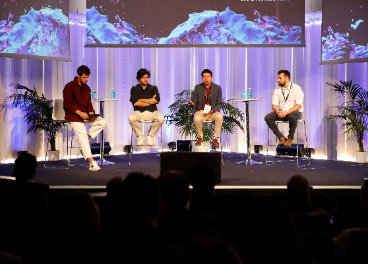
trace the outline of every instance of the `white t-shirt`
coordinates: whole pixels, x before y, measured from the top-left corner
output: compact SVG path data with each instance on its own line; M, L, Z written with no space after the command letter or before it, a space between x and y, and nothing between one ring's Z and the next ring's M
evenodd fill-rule
M292 108L297 104L298 104L302 106L299 110L299 112L303 112L303 104L304 94L300 86L294 83L290 82L289 86L286 88L280 86L275 88L272 98L272 104L278 106L280 111L286 111Z

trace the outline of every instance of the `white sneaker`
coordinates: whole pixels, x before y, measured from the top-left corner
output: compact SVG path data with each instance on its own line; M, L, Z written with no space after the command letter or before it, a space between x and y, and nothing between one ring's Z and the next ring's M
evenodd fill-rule
M145 136L139 136L138 138L137 145L143 145L144 137Z
M149 145L153 145L153 137L149 135L147 137L147 144Z
M101 169L96 162L97 161L93 161L92 164L90 164L89 170L92 171L100 171Z

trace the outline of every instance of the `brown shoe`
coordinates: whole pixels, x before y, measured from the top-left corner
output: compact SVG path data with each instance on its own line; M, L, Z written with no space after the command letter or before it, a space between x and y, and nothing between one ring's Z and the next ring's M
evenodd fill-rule
M293 139L289 137L284 144L285 147L290 147L292 143Z
M201 145L201 142L204 140L202 138L198 138L198 139L195 144L196 145Z
M284 145L284 144L286 140L286 138L285 137L281 137L280 139L279 137L279 144L277 145L281 146Z
M213 141L212 146L217 147L219 146L218 140L217 139L213 139Z

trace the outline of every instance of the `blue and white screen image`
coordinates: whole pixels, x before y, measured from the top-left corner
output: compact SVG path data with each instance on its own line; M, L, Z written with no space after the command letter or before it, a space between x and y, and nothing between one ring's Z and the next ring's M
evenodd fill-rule
M283 45L304 46L304 0L272 1L255 1L229 0L225 1L213 0L185 0L148 0L134 1L112 0L105 1L95 0L87 0L86 26L86 46L121 45L154 46L166 45L242 45L257 45L278 46Z
M342 63L362 61L368 61L368 0L351 0L347 1L343 0L323 0L322 23L321 63Z
M0 4L0 55L12 57L12 55L18 55L18 57L26 56L39 56L44 59L51 58L61 58L70 59L70 52L69 48L70 44L69 15L69 0L41 0L37 1L25 0L3 0Z

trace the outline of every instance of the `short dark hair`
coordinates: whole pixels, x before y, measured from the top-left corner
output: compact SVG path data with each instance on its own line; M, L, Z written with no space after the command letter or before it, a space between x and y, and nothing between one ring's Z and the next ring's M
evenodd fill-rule
M133 222L134 221L145 221L150 220L156 218L159 214L161 201L160 188L157 180L148 175L145 175L141 173L130 173L124 180L121 185L121 190L120 194L122 211L125 218L125 220Z
M142 68L137 72L136 80L137 78L138 82L144 75L148 74L149 79L151 76L150 71L146 70L148 69Z
M157 180L159 184L161 189L162 199L165 204L165 208L174 209L183 208L190 199L189 181L187 177L186 177L180 172L171 170L164 174L159 176Z
M214 171L212 167L204 163L196 163L190 171L190 180L192 184L194 190L198 193L205 193L212 192L216 184L216 180Z
M290 72L287 70L280 70L279 72L278 70L278 74L279 76L282 72L284 75L284 76L289 78L290 80Z
M80 66L79 66L77 70L77 74L81 76L84 74L88 76L90 75L90 70L87 66L83 65L82 65Z
M210 74L212 78L212 71L211 71L208 69L204 69L201 74L202 77L203 75L203 73L210 73Z
M29 153L24 153L19 156L15 161L13 167L13 171L12 173L14 177L18 180L28 180L32 179L34 175L34 171L36 170L37 166L37 158L33 155Z

